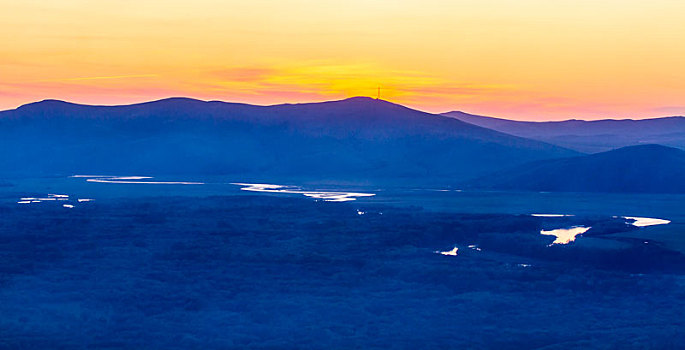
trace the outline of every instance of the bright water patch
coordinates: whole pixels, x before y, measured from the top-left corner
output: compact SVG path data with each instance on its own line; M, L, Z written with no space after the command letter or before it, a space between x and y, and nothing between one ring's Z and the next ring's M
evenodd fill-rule
M238 183L231 183L234 185L242 186L241 190L246 191L259 192L274 193L297 194L303 195L310 198L318 199L330 202L340 202L353 201L360 197L368 197L376 195L372 193L341 192L325 191L309 191L303 190L299 187L268 184Z
M457 256L458 254L458 249L459 248L455 247L454 248L448 251L435 251L435 253L447 256Z
M575 215L567 214L531 214L531 216L536 217L568 217L573 216Z
M624 219L631 220L635 220L632 222L628 224L631 224L637 227L643 227L657 225L662 225L671 223L671 221L669 220L655 218L637 217L623 217Z
M45 197L21 197L17 202L17 204L23 204L21 205L29 204L52 203L60 202L64 208L74 208L76 203L80 203L89 201L93 201L93 199L80 199L72 200L69 195L65 194L49 194Z
M143 176L109 176L87 175L74 175L70 177L77 178L86 178L86 182L101 183L130 184L142 184L165 185L205 185L201 182L173 181L150 181L155 177Z
M68 201L69 199L69 195L63 194L48 194L47 197L21 197L18 203L26 204L27 203L37 203L53 201Z
M557 229L548 231L544 230L540 230L540 234L545 235L555 236L557 238L551 244L567 244L575 240L577 236L582 234L588 231L590 227L577 226L577 227Z

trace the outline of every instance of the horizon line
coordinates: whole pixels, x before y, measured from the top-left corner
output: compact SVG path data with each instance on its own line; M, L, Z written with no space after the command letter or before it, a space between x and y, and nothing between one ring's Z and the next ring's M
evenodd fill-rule
M121 107L141 105L171 100L189 100L206 103L218 103L253 106L258 107L272 107L290 105L298 105L317 104L346 101L356 99L366 99L374 101L381 101L424 113L439 116L448 117L447 114L456 112L478 117L482 117L502 120L506 121L538 123L551 122L583 121L587 122L608 121L630 121L651 120L671 118L685 118L685 115L668 115L635 119L636 118L616 118L586 119L574 118L551 120L526 120L512 119L472 113L457 109L438 113L430 112L380 98L376 98L368 96L360 95L339 99L316 101L288 102L269 104L261 104L231 101L212 99L208 100L194 97L182 96L171 96L137 102L114 104L82 103L53 98L47 98L31 102L24 103L14 108L1 110L0 113L17 110L17 109L31 105L47 102L58 102L72 105L94 107Z

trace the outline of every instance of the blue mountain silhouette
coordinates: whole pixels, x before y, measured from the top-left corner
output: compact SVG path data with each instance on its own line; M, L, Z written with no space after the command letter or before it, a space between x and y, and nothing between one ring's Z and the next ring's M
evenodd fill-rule
M621 120L608 119L591 121L577 120L572 120L549 122L526 122L474 115L458 111L441 114L466 122L513 135L537 140L586 153L595 153L632 145L658 144L685 149L685 117L678 116L636 120L625 119Z
M685 151L660 145L639 145L626 147L596 154L535 162L500 171L472 182L472 187L505 190L547 191L560 192L616 192L651 193L685 193Z
M401 183L453 183L501 169L537 160L576 155L576 152L541 142L505 134L446 117L422 112L381 100L357 97L332 102L261 106L213 101L208 102L185 98L173 98L125 106L89 106L54 100L45 100L0 113L0 172L8 174L134 173L155 174L226 175L235 178L268 179L291 179Z

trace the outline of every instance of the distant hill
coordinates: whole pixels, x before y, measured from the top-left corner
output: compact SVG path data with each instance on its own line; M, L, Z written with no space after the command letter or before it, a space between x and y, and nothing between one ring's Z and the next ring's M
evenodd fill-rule
M452 183L499 169L536 160L572 156L575 152L541 142L509 135L438 115L429 114L384 101L358 97L333 102L263 106L177 98L124 106L90 106L50 100L29 104L10 111L0 112L0 174L67 174L80 173L226 175L234 179L268 180L289 179L359 181L406 183Z
M685 193L685 151L679 149L658 145L643 145L626 147L602 153L560 159L539 161L494 173L472 182L472 187L484 189L566 192L663 193Z
M678 116L638 120L601 120L593 121L571 120L555 122L525 122L474 115L457 111L441 114L469 123L509 134L538 140L586 153L596 153L627 146L645 144L658 144L685 149L685 117Z

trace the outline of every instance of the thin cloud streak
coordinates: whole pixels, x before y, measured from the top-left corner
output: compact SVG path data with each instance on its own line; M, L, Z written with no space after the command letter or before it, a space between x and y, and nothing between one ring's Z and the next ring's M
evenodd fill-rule
M127 75L105 76L79 77L43 80L34 81L35 83L48 82L60 82L77 81L100 80L118 79L141 78L157 77L160 75L154 74L139 74L135 75Z

